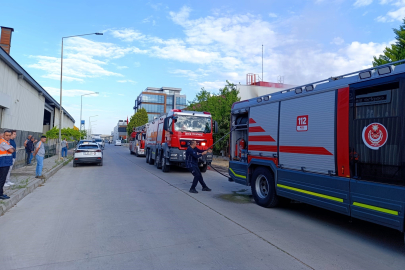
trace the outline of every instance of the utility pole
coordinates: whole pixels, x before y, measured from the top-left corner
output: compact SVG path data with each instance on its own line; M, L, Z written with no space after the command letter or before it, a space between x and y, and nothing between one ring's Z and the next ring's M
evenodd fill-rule
M264 81L263 76L263 43L262 46L262 81Z

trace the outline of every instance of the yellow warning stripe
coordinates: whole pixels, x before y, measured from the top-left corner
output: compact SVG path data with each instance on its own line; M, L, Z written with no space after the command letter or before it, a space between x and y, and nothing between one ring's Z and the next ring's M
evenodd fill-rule
M246 176L237 174L231 169L233 168L229 168L230 171L237 177L246 179Z
M292 187L279 184L277 184L278 187L291 190L298 192L299 192L310 195L327 199L339 202L343 202L343 199L335 197L322 194L309 191Z
M398 215L399 214L398 211L396 211L379 207L369 205L361 203L355 202L353 202L353 205L356 206L360 207L377 211L394 215Z

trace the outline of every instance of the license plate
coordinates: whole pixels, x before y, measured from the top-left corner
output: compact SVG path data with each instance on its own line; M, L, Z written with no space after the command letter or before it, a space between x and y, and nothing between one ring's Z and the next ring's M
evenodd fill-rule
M85 155L96 155L96 153L94 152L84 152Z

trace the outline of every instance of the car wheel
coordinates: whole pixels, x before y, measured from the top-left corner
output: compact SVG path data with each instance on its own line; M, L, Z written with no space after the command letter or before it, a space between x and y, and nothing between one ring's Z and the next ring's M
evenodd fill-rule
M165 172L169 172L170 170L170 165L167 165L166 163L167 159L165 158L163 158L162 160L162 164L161 168L162 166L162 171Z
M201 167L198 168L200 168L200 172L204 172L203 173L207 171L207 166L209 165L205 164Z
M262 167L258 167L260 168L255 169L253 173L252 178L251 188L254 199L257 204L263 207L268 207L268 208L277 206L278 202L279 202L279 198L276 193L275 186L274 176L269 169Z
M151 150L150 149L149 158L149 163L150 165L154 165L155 160L152 159L153 154Z
M75 163L73 163L73 167L77 167L77 164Z
M103 161L102 161L97 165L102 166L103 166Z

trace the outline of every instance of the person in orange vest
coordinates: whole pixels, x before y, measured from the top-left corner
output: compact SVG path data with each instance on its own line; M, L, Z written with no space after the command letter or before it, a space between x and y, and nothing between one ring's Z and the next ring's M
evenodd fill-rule
M13 163L13 159L12 154L15 150L9 143L8 141L10 140L12 133L9 129L3 132L0 131L0 199L3 200L11 198L5 194L3 189L7 176L9 170Z

